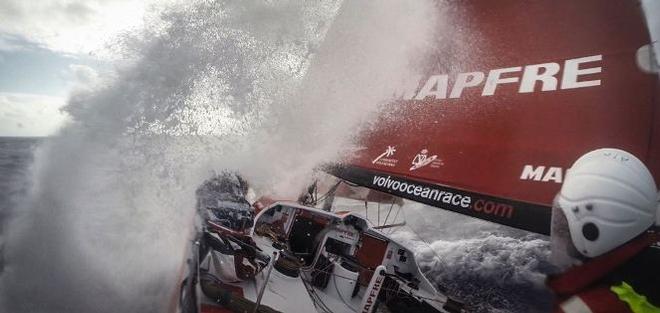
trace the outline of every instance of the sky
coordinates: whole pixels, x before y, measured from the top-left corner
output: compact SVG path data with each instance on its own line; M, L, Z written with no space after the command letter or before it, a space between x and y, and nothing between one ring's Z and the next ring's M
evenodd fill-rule
M111 55L106 54L107 48L120 33L142 26L146 10L154 3L143 0L40 0L36 1L16 0L0 0L0 136L50 136L69 119L60 109L66 104L67 97L71 90L81 84L88 84L95 80L101 72L110 68Z
M69 119L60 109L66 104L68 94L78 85L91 83L110 67L111 52L108 48L119 34L142 26L149 9L161 4L163 0L47 0L30 1L24 0L0 0L0 136L50 136ZM648 12L652 12L648 23L655 41L660 41L660 0L642 0ZM656 44L656 50L660 52L660 44ZM170 3L176 0L165 0Z

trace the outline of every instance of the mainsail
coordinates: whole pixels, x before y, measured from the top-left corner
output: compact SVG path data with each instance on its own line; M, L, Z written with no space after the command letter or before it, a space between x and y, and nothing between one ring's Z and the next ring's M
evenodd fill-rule
M330 170L338 177L366 187L448 210L542 234L550 234L550 205L570 165L581 155L596 148L611 147L627 150L643 160L653 173L656 181L660 181L660 117L658 80L649 34L642 9L637 1L619 0L581 0L529 1L504 0L500 1L454 1L450 12L461 22L439 34L422 76L398 91L400 97L390 104L372 129L363 133L359 142L363 148L341 165Z

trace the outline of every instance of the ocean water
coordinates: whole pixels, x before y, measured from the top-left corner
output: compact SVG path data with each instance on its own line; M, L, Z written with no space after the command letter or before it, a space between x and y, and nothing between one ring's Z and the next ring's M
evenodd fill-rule
M523 312L551 312L553 297L545 285L546 274L556 271L549 261L550 247L547 237L507 227L427 206L407 202L406 219L409 225L393 234L394 238L409 242L410 247L415 247L417 261L421 269L430 280L438 285L440 290L447 290L448 294L465 301L473 312L490 313Z
M0 274L4 268L4 257L3 248L4 248L6 224L11 216L13 211L16 207L26 195L30 186L29 179L29 167L32 163L33 159L33 151L42 139L38 138L12 137L0 137Z

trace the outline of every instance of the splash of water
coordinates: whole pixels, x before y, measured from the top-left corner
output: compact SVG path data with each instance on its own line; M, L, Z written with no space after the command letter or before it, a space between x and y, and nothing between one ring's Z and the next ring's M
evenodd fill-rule
M472 312L500 312L504 313L517 312L546 312L551 310L553 296L545 286L545 275L555 270L549 261L550 247L546 237L511 228L423 205L407 203L406 208L406 219L410 227L393 234L394 238L406 243L415 250L418 264L427 277L442 290L446 290L447 294L465 302Z
M33 169L35 183L29 199L22 204L8 234L7 267L0 281L0 308L6 312L159 312L169 308L192 220L195 188L214 170L231 169L243 173L257 190L288 196L298 193L315 165L335 159L350 147L351 137L390 96L403 77L413 77L410 62L430 43L435 21L433 3L385 1L376 3L355 1L342 6L341 1L216 1L177 5L159 14L144 30L124 38L121 52L134 58L120 65L115 77L73 94L66 109L73 121L38 151Z

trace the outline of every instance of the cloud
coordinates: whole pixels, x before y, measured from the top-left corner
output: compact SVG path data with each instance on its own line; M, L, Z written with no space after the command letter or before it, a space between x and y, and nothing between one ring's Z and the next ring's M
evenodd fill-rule
M10 52L32 51L36 50L45 49L37 43L27 40L19 35L5 33L0 33L0 51Z
M66 103L66 99L61 97L54 97L30 94L10 93L0 93L0 136L46 136L51 135L56 132L58 128L68 120L68 116L60 110Z
M86 65L78 64L70 64L68 71L71 76L73 76L74 82L77 86L78 85L88 86L93 84L97 81L98 77L98 73L92 68Z
M35 43L51 50L75 54L87 54L102 48L112 37L124 30L142 25L144 13L147 7L147 1L131 0L45 0L35 1L13 0L5 0L0 8L0 33L22 38L29 42ZM6 41L3 45L0 41L0 46L8 47Z

